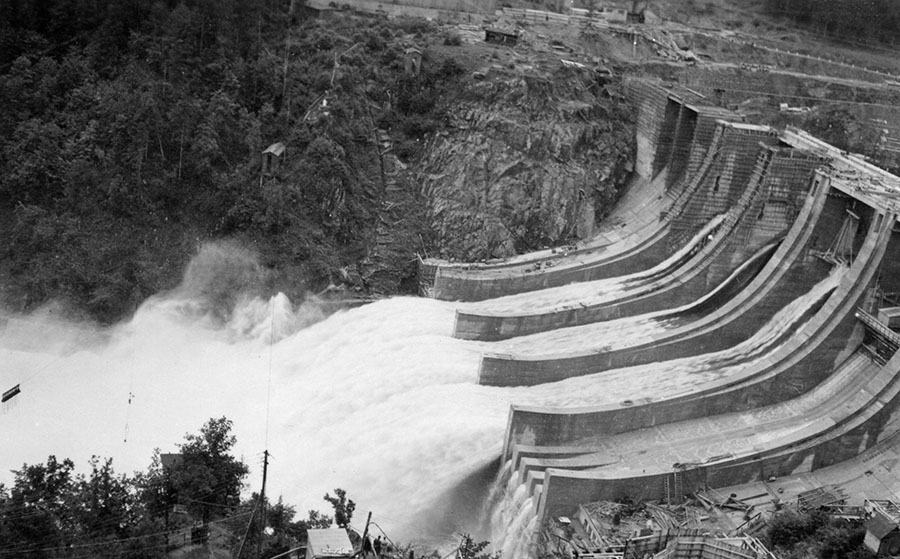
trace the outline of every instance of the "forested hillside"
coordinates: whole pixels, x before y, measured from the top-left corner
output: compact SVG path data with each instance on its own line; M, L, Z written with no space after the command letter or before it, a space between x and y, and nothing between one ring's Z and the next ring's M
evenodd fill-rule
M298 2L188 0L184 1L2 0L0 11L0 236L0 303L16 310L29 310L49 300L60 300L102 322L123 318L151 294L177 286L186 263L205 241L224 239L259 258L265 278L252 287L269 292L281 290L294 300L327 288L343 297L415 292L417 253L478 261L573 241L608 212L632 166L632 111L616 80L599 80L590 67L566 68L555 54L528 60L513 52L420 19L389 19L334 9L321 17ZM273 173L261 173L261 151L278 142L286 146Z
M440 98L460 71L452 62L431 57L422 76L412 79L404 70L402 40L430 30L425 22L358 21L349 16L324 22L288 14L287 4L262 1L186 1L4 0L0 5L0 229L0 284L5 305L25 310L49 299L61 299L103 321L118 320L151 294L177 285L183 266L204 240L227 237L256 251L269 275L267 287L298 296L341 281L355 293L403 291L413 273L415 248L429 241L414 190L404 188L400 194L408 198L392 247L382 248L379 264L391 272L357 265L371 259L385 188L377 130L389 126L404 158L415 158L421 139L441 121ZM288 146L276 175L260 180L260 152L275 141Z

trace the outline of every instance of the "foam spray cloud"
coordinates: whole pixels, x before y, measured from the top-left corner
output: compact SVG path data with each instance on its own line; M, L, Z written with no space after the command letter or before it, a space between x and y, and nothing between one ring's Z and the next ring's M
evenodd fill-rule
M271 454L267 493L282 496L301 511L328 508L321 496L341 486L358 504L359 523L368 510L393 539L426 538L430 544L454 542L456 530L475 532L490 477L496 470L510 403L587 405L613 403L636 390L635 377L604 373L531 388L501 388L476 385L480 353L499 346L451 338L455 307L451 303L419 298L394 298L324 316L313 300L296 307L284 296L256 298L246 289L263 276L249 252L218 244L203 250L189 267L180 289L148 300L129 321L104 332L43 317L12 317L0 335L0 387L23 385L15 407L0 415L0 482L9 482L11 469L46 460L48 454L71 458L84 467L92 454L113 458L118 471L144 470L155 447L171 453L186 433L195 433L208 418L224 416L233 420L238 452L251 467L250 488L258 489L261 479L260 454L267 448ZM642 389L652 392L654 383L642 383ZM686 369L683 382L696 373ZM806 306L822 295L813 293Z
M328 508L321 496L337 487L345 488L362 511L373 510L380 525L404 539L422 530L413 520L423 511L436 508L448 490L498 455L507 406L474 386L479 354L476 344L464 344L449 337L454 311L447 303L413 298L395 298L325 317L313 300L295 309L283 294L263 300L247 290L263 276L251 254L234 247L216 244L201 251L188 268L182 286L170 293L149 299L128 322L105 331L53 321L57 332L48 337L44 321L34 317L11 317L0 337L0 386L23 384L15 406L0 416L0 436L6 449L0 456L0 481L10 481L9 470L45 460L49 454L70 457L83 466L93 454L112 457L118 471L144 470L155 447L172 452L187 432L196 432L209 417L227 416L234 421L239 453L254 468L249 485L258 489L261 475L258 456L266 448L271 454L268 494L281 495L301 511Z

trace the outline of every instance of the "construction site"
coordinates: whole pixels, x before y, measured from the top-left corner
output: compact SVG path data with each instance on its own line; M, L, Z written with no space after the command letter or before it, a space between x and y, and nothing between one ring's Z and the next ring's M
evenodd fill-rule
M743 104L757 94L820 83L831 88L837 79L766 64L740 67L700 63L687 48L668 47L655 30L638 27L627 12L595 23L643 42L653 41L675 64L668 77L626 76L627 92L637 105L634 174L614 212L579 242L512 258L467 263L427 257L420 262L421 292L434 298L459 302L453 336L464 339L506 343L500 352L483 351L477 381L489 386L538 386L587 375L601 384L605 375L631 375L633 394L616 405L568 407L511 406L499 476L506 485L506 522L529 544L516 555L553 554L586 557L657 557L762 558L771 556L754 537L771 513L785 506L808 508L855 504L882 496L896 453L900 396L900 243L898 223L900 180L865 157L836 148L795 126L772 126ZM885 76L869 69L844 66L835 72L849 90L885 92ZM502 10L506 18L571 25L584 14ZM543 333L554 337L552 346L514 345L515 338ZM888 104L870 109L897 117Z

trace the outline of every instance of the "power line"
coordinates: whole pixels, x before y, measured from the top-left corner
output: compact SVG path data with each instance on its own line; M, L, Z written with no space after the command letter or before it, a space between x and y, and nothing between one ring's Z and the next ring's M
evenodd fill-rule
M265 448L268 449L268 444L270 416L271 383L273 360L274 330L274 300L270 298L270 325L269 348L268 376L267 383L266 408L265 437ZM267 449L264 454L267 459L268 455Z

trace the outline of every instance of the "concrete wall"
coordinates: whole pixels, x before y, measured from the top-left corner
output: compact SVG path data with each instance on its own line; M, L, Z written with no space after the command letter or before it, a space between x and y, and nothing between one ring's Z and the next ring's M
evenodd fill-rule
M722 138L715 157L700 177L693 177L700 182L692 189L688 189L681 195L687 197L682 206L678 201L673 205L672 228L673 235L669 237L670 247L679 246L697 230L699 224L706 223L714 216L724 213L737 202L749 183L752 173L758 165L758 157L766 154L761 145L774 145L777 141L777 135L774 130L762 127L747 127L734 123L725 123ZM684 209L677 211L680 204Z
M735 267L734 274L723 277L714 276L709 273L718 260L733 260L733 253L728 251L732 244L727 240L707 244L686 264L661 278L653 279L632 291L622 293L621 297L612 302L532 315L506 316L485 316L457 311L453 336L460 338L493 341L608 320L678 307L707 295L711 290L720 288L733 294L756 275L776 248L774 243L755 254L748 255L739 270ZM718 266L716 272L724 271L724 267ZM727 279L727 284L719 285Z
M644 177L651 178L654 173L654 160L656 156L662 125L665 121L668 99L668 93L659 86L643 81L630 81L627 89L634 99L638 108L636 132L636 155L635 172Z
M534 271L525 269L519 264L478 265L470 271L456 266L440 266L433 275L430 269L422 277L434 277L434 288L424 284L421 289L439 299L474 301L568 284L625 275L647 269L663 260L676 247L687 241L691 231L697 230L707 222L702 211L695 211L693 218L681 223L677 238L660 243L661 236L667 233L662 225L650 236L626 250L606 258L597 250L574 251L566 256L556 255L536 260L541 262L568 263L577 260L584 263ZM636 80L629 83L629 90L638 104L636 132L637 148L635 173L646 178L655 175L654 167L659 167L659 176L655 182L663 192L667 187L673 194L683 190L682 180L667 180L669 160L674 158L674 166L686 180L691 154L696 150L706 151L707 143L712 140L709 130L710 119L723 112L717 108L682 108L681 100L656 84ZM675 217L687 204L687 195L677 211L668 211L668 219ZM686 145L672 149L676 134L687 141ZM485 275L485 270L509 270L504 274ZM767 135L774 139L774 132L768 131Z
M542 271L526 272L511 272L507 274L498 274L490 278L469 276L459 270L440 267L436 272L434 289L435 297L446 300L479 301L502 296L527 292L579 282L589 281L633 273L647 269L664 260L670 253L665 237L667 231L661 227L626 251L612 255L608 258L584 258L585 263L551 268ZM541 260L543 261L563 262L563 257Z
M888 244L885 229L870 232L867 251L854 263L855 267L804 328L804 336L791 336L761 363L745 369L741 378L728 378L721 384L711 384L682 397L658 401L645 401L638 399L627 404L586 409L555 410L514 407L510 410L503 456L508 458L517 444L559 447L590 436L607 435L669 423L748 409L771 404L799 395L817 385L862 340L854 314L875 279L880 262L887 260L883 254L900 250L898 240Z
M617 368L713 352L736 345L751 336L753 332L785 305L806 292L827 275L830 265L814 256L814 252L827 250L840 228L847 203L847 198L827 195L830 190L822 186L815 195L824 205L813 223L802 220L759 275L732 301L699 320L671 331L664 337L639 346L605 352L593 351L563 358L518 360L507 356L484 355L479 374L479 383L506 386L540 384ZM861 244L867 232L862 230L855 243Z
M718 107L697 106L693 107L697 112L698 116L694 131L685 176L690 177L696 174L707 152L720 121L733 122L740 122L743 118L737 114Z
M885 366L882 377L886 382L870 394L869 404L850 411L835 424L830 419L810 425L808 432L799 431L784 439L776 440L767 448L759 448L752 454L737 458L724 457L708 465L690 468L681 474L686 492L705 487L716 488L812 471L853 457L876 444L881 438L890 436L900 431L900 353ZM647 474L620 478L604 477L602 471L574 471L567 469L550 468L543 473L538 510L539 519L548 515L569 514L578 504L599 500L617 500L627 498L638 500L666 499L666 479L670 486L674 485L673 471L664 472L652 471Z
M672 189L682 178L686 170L699 116L698 111L681 103L678 120L674 135L674 141L669 158L669 168L666 180L667 189Z
M484 316L472 313L457 312L454 336L462 338L490 341L596 322L678 307L700 298L718 286L766 245L783 236L797 217L811 182L813 170L823 162L821 158L800 150L770 146L765 149L770 152L768 166L761 177L758 193L745 210L737 206L731 209L738 217L713 243L705 246L686 264L677 269L668 270L663 278L652 278L646 282L634 284L614 302L562 310L544 314L511 316ZM714 190L716 177L706 174L704 190ZM746 271L754 274L758 269Z
M672 152L675 141L676 130L679 122L682 105L677 99L670 96L666 99L665 110L661 122L661 126L655 148L652 170L652 176L654 177L667 168Z
M568 284L626 275L645 270L660 262L684 244L716 215L724 213L736 203L748 181L755 162L751 153L759 148L759 140L764 139L770 143L778 141L775 132L765 127L751 127L737 124L720 122L720 133L710 138L708 134L698 141L713 141L719 137L720 142L707 148L708 154L698 173L698 178L685 176L672 191L680 193L666 216L668 230L658 229L656 234L628 250L606 259L594 258L582 264L566 266L534 273L511 273L486 277L455 268L438 268L435 278L434 296L442 299L474 301ZM653 113L654 100L662 93L647 86L637 90L647 96L648 114ZM667 97L667 103L677 108L670 126L674 135L681 110L679 104ZM655 180L663 189L668 162L663 167L662 175ZM689 150L678 155L686 168L689 164ZM713 172L718 182L715 189L711 183L703 181ZM638 135L643 126L639 115ZM687 129L697 130L694 125L686 125ZM749 153L750 163L743 163ZM682 182L690 182L690 186L681 186ZM669 148L667 158L674 154ZM556 256L555 261L565 261Z
M873 98L873 87L877 87L877 82L852 86L830 79L816 79L815 74L799 77L795 75L777 72L750 71L737 68L710 68L692 67L679 72L677 78L682 85L702 93L717 103L724 105L740 103L755 96L763 96L771 99L773 103L786 102L793 106L800 105L814 105L841 100L856 101L862 97ZM888 90L882 89L877 92L875 101L890 105L889 99L897 95ZM797 94L811 99L796 99ZM784 98L778 95L783 92Z

